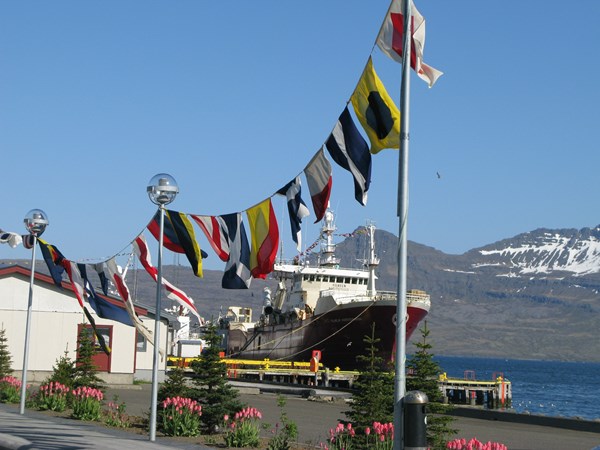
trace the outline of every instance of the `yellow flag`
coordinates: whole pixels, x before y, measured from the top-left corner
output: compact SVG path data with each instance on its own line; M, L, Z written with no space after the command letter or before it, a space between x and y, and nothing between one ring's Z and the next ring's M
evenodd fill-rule
M351 99L355 113L368 136L371 143L370 152L374 154L385 148L399 148L400 120L400 112L389 95L374 69L371 58L370 57Z

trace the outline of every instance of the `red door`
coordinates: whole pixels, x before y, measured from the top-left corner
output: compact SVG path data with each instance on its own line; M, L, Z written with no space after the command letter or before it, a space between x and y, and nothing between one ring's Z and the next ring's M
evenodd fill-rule
M83 328L85 333L93 338L95 347L95 353L92 358L93 363L97 366L98 370L102 372L110 372L111 368L111 358L112 352L107 355L102 349L98 342L98 338L90 325L79 324L78 329L78 336L80 335ZM109 325L97 325L96 329L103 340L107 348L111 348L112 342L112 330L113 326Z

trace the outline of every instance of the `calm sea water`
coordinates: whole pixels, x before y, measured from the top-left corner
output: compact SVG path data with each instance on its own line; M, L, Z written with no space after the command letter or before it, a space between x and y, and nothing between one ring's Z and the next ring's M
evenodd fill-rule
M494 374L502 373L512 383L513 409L517 412L527 412L549 416L578 417L589 419L600 419L600 363L583 363L480 358L458 357L446 357L436 355L435 359L449 377L463 378L465 370L473 370L478 380L491 380Z

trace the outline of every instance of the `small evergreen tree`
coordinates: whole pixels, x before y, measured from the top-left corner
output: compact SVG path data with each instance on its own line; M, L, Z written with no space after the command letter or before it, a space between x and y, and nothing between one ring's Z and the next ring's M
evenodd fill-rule
M353 386L351 409L345 413L357 430L357 437L364 435L363 430L367 427L372 426L373 422L387 423L393 421L394 399L394 375L391 369L378 354L379 350L377 346L381 339L375 337L375 322L371 328L371 336L365 335L363 339L366 345L366 354L357 356L357 360L363 368Z
M222 338L218 333L215 324L210 324L204 332L204 338L207 344L207 348L199 359L192 363L192 368L195 374L194 385L195 383L194 397L202 406L202 421L207 432L211 433L218 430L218 426L223 420L224 414L233 415L244 407L238 398L238 391L228 384L226 378L227 369L220 356L220 346Z
M428 414L427 421L427 440L432 449L445 449L448 441L457 431L449 426L456 419L446 414L451 410L451 406L440 403L441 393L438 387L438 377L442 371L438 363L432 359L434 355L431 351L433 347L427 340L430 334L430 331L427 326L427 321L425 321L423 327L420 329L422 340L414 344L417 350L410 358L407 363L407 367L412 375L407 378L407 391L416 390L423 392L427 395L429 402L426 409Z
M47 380L45 380L44 384L51 382L58 382L70 388L73 388L76 374L75 362L69 358L68 354L68 350L66 349L62 357L58 359L53 367L53 372Z
M73 387L86 386L102 390L105 388L104 383L98 375L98 368L93 361L93 356L96 352L95 344L91 329L82 327L78 339L78 351L75 363L75 373Z
M157 399L159 403L170 397L188 397L192 394L192 390L188 385L184 370L180 367L175 367L168 372L167 377L160 387L158 391Z
M6 335L6 331L3 326L0 330L0 378L12 375L12 358L8 348L8 345Z

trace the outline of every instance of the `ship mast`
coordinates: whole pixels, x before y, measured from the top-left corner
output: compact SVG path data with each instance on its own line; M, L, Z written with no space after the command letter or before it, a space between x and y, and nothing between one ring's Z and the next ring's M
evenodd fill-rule
M374 238L375 232L375 227L373 223L369 223L366 228L368 234L369 240L369 257L367 263L368 268L369 272L369 276L367 288L370 292L371 297L376 295L375 278L376 280L375 271L378 266L380 261L375 252L375 242Z
M321 246L321 254L319 257L319 265L323 267L334 267L339 265L339 259L335 257L335 250L336 246L334 242L333 235L336 229L334 222L334 215L331 210L327 210L324 217L324 222L321 231L321 237L322 241Z

